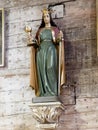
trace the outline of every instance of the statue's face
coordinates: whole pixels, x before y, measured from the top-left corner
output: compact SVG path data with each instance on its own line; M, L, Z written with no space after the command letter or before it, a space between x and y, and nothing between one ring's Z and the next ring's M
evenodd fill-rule
M50 16L48 12L44 14L44 20L45 24L51 23L50 22Z

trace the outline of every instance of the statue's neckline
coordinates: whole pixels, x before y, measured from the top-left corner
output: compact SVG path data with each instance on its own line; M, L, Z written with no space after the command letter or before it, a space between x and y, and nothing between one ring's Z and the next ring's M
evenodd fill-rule
M52 30L52 26L50 27L44 27L43 30L47 29Z
M45 30L51 30L52 32L53 28L52 26L50 27L45 27L40 30L40 34L41 33Z
M51 26L49 27L44 27L50 29L53 27Z

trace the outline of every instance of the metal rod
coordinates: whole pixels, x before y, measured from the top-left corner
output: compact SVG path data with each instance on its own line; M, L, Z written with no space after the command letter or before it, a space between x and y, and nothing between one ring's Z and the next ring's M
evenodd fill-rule
M60 95L60 90L61 78L61 74L60 76L61 70L61 66L60 68L61 64L60 66L61 62L61 44L62 44L60 40L59 45L59 57L58 70L59 68L58 75L58 95Z

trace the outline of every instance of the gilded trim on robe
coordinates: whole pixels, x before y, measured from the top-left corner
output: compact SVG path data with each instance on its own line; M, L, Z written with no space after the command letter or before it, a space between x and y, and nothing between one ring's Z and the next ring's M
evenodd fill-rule
M35 88L35 95L38 96L39 96L39 92L38 81L37 76L36 61L36 53L37 49L32 46L31 49L31 59L30 74L30 85L34 90ZM64 41L60 41L62 42L61 45L61 52L60 67L60 77L61 75L60 87L64 84L66 83L65 69L65 65L64 50ZM57 27L53 27L51 28L55 33L55 38L56 40L59 32L59 29ZM42 29L39 29L36 35L36 39L38 40L38 36L41 30ZM59 45L56 45L57 51L59 55ZM56 42L55 44L57 44Z

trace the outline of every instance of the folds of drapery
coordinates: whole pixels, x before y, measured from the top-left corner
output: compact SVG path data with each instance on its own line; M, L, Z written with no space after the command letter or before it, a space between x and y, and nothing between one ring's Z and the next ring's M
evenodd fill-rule
M31 49L31 58L30 73L30 85L34 90L35 88L35 95L38 96L39 96L39 92L38 81L37 70L36 61L36 57L37 49L32 46ZM59 55L61 55L59 60L60 64L59 62L60 72L60 86L59 87L66 83L65 67L65 60L64 56L65 58L64 54L65 56L64 51L64 41L61 41L61 45L59 46L58 44L56 48L57 48L58 56L60 51L58 50L61 50L61 54ZM58 34L57 29L54 28L54 31L56 32L56 36Z

